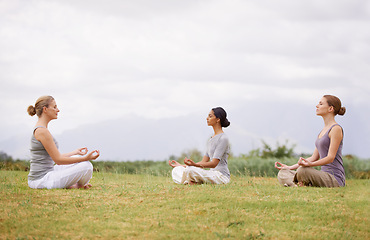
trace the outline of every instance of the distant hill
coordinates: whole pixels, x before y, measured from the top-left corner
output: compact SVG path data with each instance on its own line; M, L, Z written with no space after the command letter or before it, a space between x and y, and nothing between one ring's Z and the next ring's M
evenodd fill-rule
M207 140L213 133L212 128L207 126L206 121L207 114L161 119L149 119L136 116L132 116L88 125L65 131L60 134L53 134L59 144L61 152L67 152L86 145L90 150L99 149L101 153L100 160L124 161L129 160L165 160L171 155L179 155L185 150L196 148L204 153ZM261 109L248 106L242 109L232 109L228 111L231 124L225 131L229 136L232 152L237 155L241 153L246 153L261 146L261 139L274 146L277 141L283 143L288 139L290 144L296 144L296 153L311 153L314 149L314 142L323 124L321 118L314 115L314 108L310 106L297 106L293 103L287 104L276 103ZM343 118L337 117L339 121L345 129L344 154L350 153L362 157L369 157L365 147L370 145L370 138L360 137L370 132L369 128L358 128L364 124L352 124L355 118L356 122L365 121L352 112ZM16 135L0 142L0 150L16 158L29 159L29 145L31 134L31 129L19 128Z

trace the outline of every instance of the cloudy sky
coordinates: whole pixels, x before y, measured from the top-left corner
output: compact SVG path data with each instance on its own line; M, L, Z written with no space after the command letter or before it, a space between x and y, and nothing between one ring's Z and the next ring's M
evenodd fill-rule
M50 124L50 130L66 148L88 145L101 150L103 159L131 160L144 158L163 159L184 149L201 148L212 131L205 125L205 118L211 107L222 106L227 110L232 125L227 129L235 154L245 153L261 145L261 139L271 143L288 141L296 146L297 152L312 152L316 136L324 124L315 114L315 106L323 94L338 95L347 109L346 116L336 118L344 126L345 136L344 153L369 158L370 112L370 2L366 0L314 0L310 1L280 0L237 1L231 0L174 1L76 0L0 0L0 130L0 150L16 157L27 158L29 138L37 118L26 115L26 108L42 95L53 95L61 111L58 119ZM139 149L120 147L120 141L130 141L141 145ZM140 149L148 149L149 144L161 150L156 153ZM164 138L155 145L157 134ZM167 147L166 139L177 148ZM184 137L189 135L189 140L181 141Z

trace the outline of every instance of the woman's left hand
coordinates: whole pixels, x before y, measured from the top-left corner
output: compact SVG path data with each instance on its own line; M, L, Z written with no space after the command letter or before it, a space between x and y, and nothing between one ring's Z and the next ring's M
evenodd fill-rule
M311 167L311 162L301 157L298 162L299 165L305 167Z
M189 159L186 157L185 156L184 163L188 166L196 166L195 162L193 160Z

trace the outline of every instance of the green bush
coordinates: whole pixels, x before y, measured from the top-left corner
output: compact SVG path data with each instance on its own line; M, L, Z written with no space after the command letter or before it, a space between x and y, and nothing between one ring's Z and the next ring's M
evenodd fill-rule
M268 144L264 141L263 140L261 141L263 146L264 147L251 150L248 154L242 154L241 157L248 157L246 158L257 157L266 159L269 158L291 158L296 156L295 152L294 154L294 149L296 145L293 144L290 148L288 145L288 140L285 141L285 144L280 144L278 141L276 144L276 148L274 149Z
M94 167L94 171L101 172L111 172L123 174L149 174L159 176L165 176L169 173L170 167L166 161L131 161L123 162L103 161L91 161Z
M29 169L30 164L29 161L19 160L20 159L15 160L10 156L3 152L0 152L0 170L4 170L21 171L28 171Z

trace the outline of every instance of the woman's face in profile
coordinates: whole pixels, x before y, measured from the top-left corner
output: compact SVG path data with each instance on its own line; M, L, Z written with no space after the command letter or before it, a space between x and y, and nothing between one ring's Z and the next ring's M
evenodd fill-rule
M323 97L319 102L317 106L316 104L316 115L320 115L320 116L325 114L329 112L329 109L330 107L325 97Z
M45 114L46 114L52 119L57 119L59 110L55 101L56 100L52 100L49 104L49 105L46 109L45 107L46 111Z
M215 126L213 125L217 124L218 120L214 114L213 110L211 110L208 115L207 120L208 127L209 126Z

